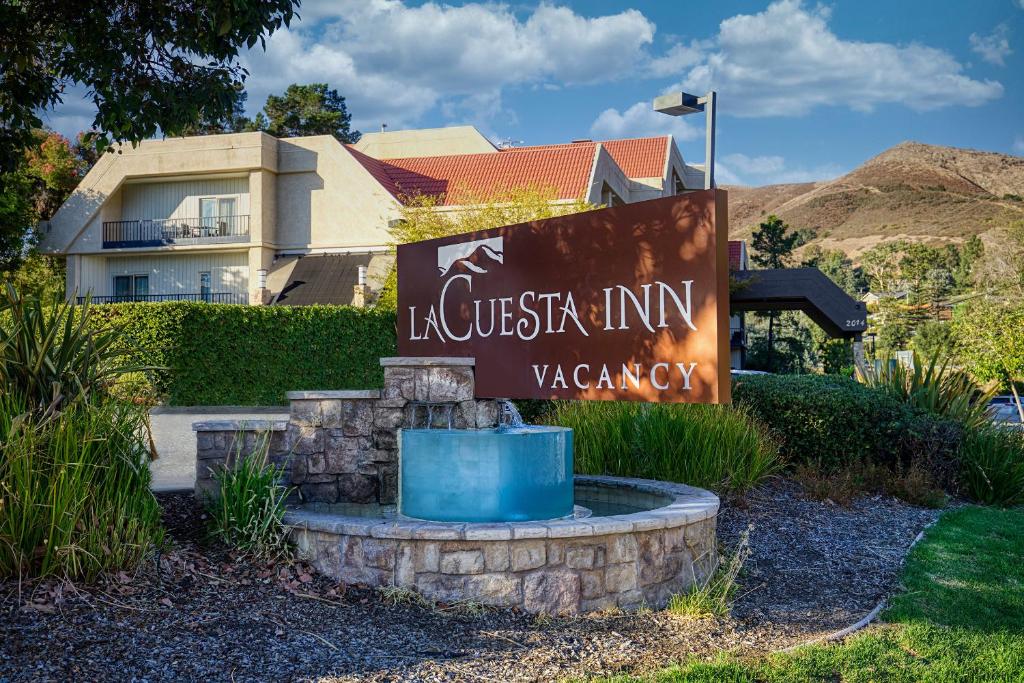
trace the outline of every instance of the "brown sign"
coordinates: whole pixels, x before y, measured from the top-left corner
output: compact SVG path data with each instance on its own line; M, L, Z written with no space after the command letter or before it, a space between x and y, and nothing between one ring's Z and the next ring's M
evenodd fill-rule
M398 246L398 351L405 356L475 357L477 396L485 397L671 401L722 403L730 401L728 316L727 198L725 190L710 190Z

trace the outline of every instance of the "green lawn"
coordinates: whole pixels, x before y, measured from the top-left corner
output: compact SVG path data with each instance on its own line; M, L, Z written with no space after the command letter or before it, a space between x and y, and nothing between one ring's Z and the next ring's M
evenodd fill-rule
M968 508L946 513L910 555L902 579L905 590L893 599L881 623L837 645L810 646L796 652L753 661L724 657L712 663L695 662L665 670L647 680L662 682L702 681L943 681L1024 681L1024 510L1002 510L991 508Z

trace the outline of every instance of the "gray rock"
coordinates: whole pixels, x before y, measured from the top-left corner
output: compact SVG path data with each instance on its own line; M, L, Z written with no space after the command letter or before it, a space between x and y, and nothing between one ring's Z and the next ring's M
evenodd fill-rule
M485 562L483 552L479 550L460 550L442 553L440 560L440 569L442 574L478 574L484 572Z
M513 571L523 571L537 568L544 565L546 560L545 541L541 540L535 541L520 541L514 544L511 550L511 566Z
M522 581L516 577L501 573L489 573L467 577L465 585L465 598L493 606L508 607L518 605L522 602Z
M359 474L342 474L338 478L339 497L341 501L355 503L366 503L377 502L378 481L375 477Z
M524 609L529 612L556 615L571 615L578 614L580 609L581 581L578 575L569 570L541 570L527 575L524 580Z
M338 502L338 487L335 481L320 483L304 483L299 486L304 501L334 503Z
M431 367L428 372L428 396L427 400L439 402L456 402L472 400L474 388L473 370L468 367Z

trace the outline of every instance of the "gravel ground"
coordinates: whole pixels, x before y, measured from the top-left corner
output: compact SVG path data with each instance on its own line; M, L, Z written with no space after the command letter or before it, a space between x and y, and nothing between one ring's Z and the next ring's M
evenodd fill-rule
M882 498L860 499L849 507L805 500L793 482L777 481L750 496L743 506L724 505L719 518L719 539L725 548L733 547L748 527L751 555L741 576L740 594L728 619L687 620L667 613L613 614L565 619L540 619L514 612L392 604L376 591L337 585L302 564L255 565L226 552L197 545L202 521L190 495L160 494L174 546L130 576L121 573L87 589L49 582L32 586L0 583L0 681L254 681L258 680L379 681L524 681L644 671L668 665L688 655L711 656L720 651L755 653L780 649L839 629L862 617L893 588L907 546L938 513Z

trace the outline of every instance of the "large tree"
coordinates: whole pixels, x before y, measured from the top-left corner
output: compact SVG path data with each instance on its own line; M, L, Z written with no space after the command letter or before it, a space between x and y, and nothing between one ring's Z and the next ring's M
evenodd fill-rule
M0 3L0 25L5 35L0 48L0 106L5 124L0 130L0 173L15 169L24 148L30 144L33 129L41 127L40 112L58 105L66 88L77 83L85 86L97 112L93 123L100 146L113 141L138 141L158 134L177 135L198 121L202 110L211 115L227 115L246 72L237 59L241 48L250 48L273 32L289 24L294 15L294 0L18 0Z
M265 120L258 116L257 125L276 137L289 137L315 135L332 135L343 143L355 143L362 134L351 129L351 119L344 98L324 83L315 83L306 85L291 84L282 96L272 95L268 96L264 109Z
M790 230L788 225L775 215L769 215L753 233L752 238L753 251L751 258L755 264L763 268L777 269L787 267L791 264L794 250L800 245L801 237L799 233ZM767 337L766 368L769 372L774 370L774 342L775 322L778 315L777 311L772 310L767 313L769 321Z
M0 2L0 123L0 269L16 263L24 249L25 236L35 217L31 205L33 176L26 166L26 152L33 144L34 131L42 127L41 114L59 105L69 87L83 86L96 111L88 142L99 151L113 142L136 142L159 134L180 135L205 117L221 120L231 113L246 72L238 60L239 51L253 46L293 19L296 0L24 0Z

